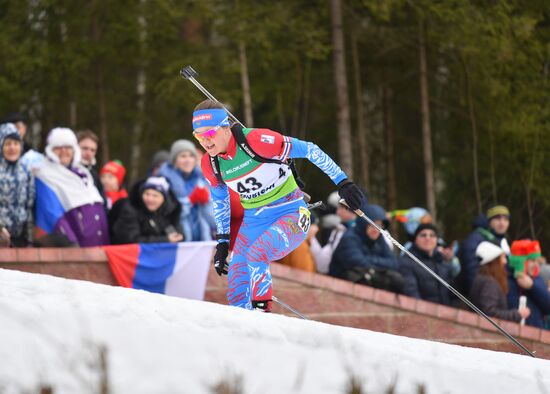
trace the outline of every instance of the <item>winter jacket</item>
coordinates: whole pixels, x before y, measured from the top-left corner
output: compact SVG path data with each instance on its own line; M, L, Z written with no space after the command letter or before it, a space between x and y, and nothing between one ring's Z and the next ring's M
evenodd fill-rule
M367 223L363 219L356 222L355 226L347 230L342 237L332 256L331 262L329 268L329 275L341 278L346 277L345 273L357 266L365 267L369 268L372 267L385 269L398 270L398 262L381 234L374 242L366 234Z
M20 160L13 162L9 162L4 159L2 155L2 149L6 136L14 132L6 126L1 128L0 135L0 224L6 228L10 234L11 242L14 246L19 247L27 246L31 241L31 234L33 218L32 212L33 210L35 190L33 175L21 164Z
M505 251L510 250L505 236L495 234L489 227L488 221L485 215L479 215L474 221L473 225L474 229L459 246L458 256L461 266L461 271L457 279L459 289L465 294L469 294L475 276L476 276L479 266L479 262L475 253L477 246L484 241L490 241L502 247Z
M132 188L129 198L119 200L113 207L110 214L112 244L118 244L141 243L161 243L168 242L168 230L172 229L181 234L182 232L180 222L181 206L171 191L169 193L164 202L158 210L154 212L149 211L145 206L142 199L141 186L144 181L140 181Z
M490 316L496 317L501 319L518 322L522 319L517 309L509 309L506 296L499 285L496 279L491 276L479 273L475 276L469 296L470 301L485 313Z
M507 296L508 306L511 308L517 309L519 305L519 297L524 294L527 298L527 306L531 311L530 315L526 320L526 324L540 328L544 328L544 319L546 315L550 315L550 293L543 279L539 276L533 278L533 285L531 289L527 290L520 287L514 277L512 270L508 269L509 273L508 278L508 282L509 290Z
M198 204L194 205L190 202L189 197L195 187L203 187L208 188L207 182L198 166L189 174L185 174L170 163L166 162L161 165L159 172L159 176L165 177L168 181L177 199L182 207L180 221L184 237L186 241L205 241L212 240L212 235L216 228L213 211L212 202L202 205Z
M404 294L417 298L428 301L446 305L451 305L450 293L448 289L438 281L426 270L407 255L400 258L400 271L405 279ZM410 250L411 253L448 283L452 277L452 266L449 262L445 262L441 253L439 253L436 249L431 257L425 252L413 245Z

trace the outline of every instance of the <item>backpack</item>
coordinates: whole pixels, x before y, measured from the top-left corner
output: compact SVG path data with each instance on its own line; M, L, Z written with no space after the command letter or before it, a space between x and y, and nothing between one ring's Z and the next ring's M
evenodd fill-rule
M249 144L243 131L243 127L239 124L236 124L231 127L231 132L237 143L246 154L253 160L263 163L283 164L288 166L292 172L294 178L299 188L303 191L305 184L301 179L292 159L283 160L266 158L259 155L255 152ZM220 184L224 184L220 169L219 160L217 156L209 156L211 166L214 174L217 180Z

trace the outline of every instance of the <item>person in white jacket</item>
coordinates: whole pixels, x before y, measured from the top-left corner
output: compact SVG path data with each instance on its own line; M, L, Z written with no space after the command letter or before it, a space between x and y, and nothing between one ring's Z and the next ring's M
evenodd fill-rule
M336 214L339 219L339 222L333 224L334 227L329 236L327 242L323 247L314 235L319 230L316 225L312 225L310 229L311 235L310 240L310 247L315 263L317 271L323 274L328 274L329 268L333 253L339 243L342 236L347 229L354 226L357 215L338 203L340 198L335 191L328 196L327 202L329 205L336 209ZM330 217L334 215L326 215Z

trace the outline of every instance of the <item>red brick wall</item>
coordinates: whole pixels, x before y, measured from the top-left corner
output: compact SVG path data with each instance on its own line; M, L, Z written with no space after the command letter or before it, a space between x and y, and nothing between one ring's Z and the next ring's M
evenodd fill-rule
M273 263L274 295L310 318L317 321L407 336L487 349L520 353L519 349L498 333L496 329L483 319L471 312L447 307L340 280L323 275L309 273ZM64 249L45 248L41 249L0 249L0 268L6 268L115 285L115 280L108 266L104 252L100 248ZM510 322L495 320L506 330L530 350L536 352L537 357L550 359L550 331L523 326ZM226 304L226 278L219 278L212 269L207 284L205 300ZM293 315L275 303L274 312Z

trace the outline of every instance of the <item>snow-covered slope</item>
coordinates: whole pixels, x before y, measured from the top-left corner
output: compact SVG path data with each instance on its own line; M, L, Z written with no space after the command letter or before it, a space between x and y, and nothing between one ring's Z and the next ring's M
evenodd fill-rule
M229 377L241 376L244 393L343 393L351 375L357 375L369 393L380 393L392 382L397 381L397 392L412 393L420 382L425 384L428 393L548 393L550 385L550 362L517 355L467 348L308 321L272 314L245 311L212 303L186 300L121 288L0 269L0 392L15 393L36 389L40 384L50 384L56 393L98 393L101 376L99 350L103 345L107 350L107 379L111 393L208 393L216 383Z

